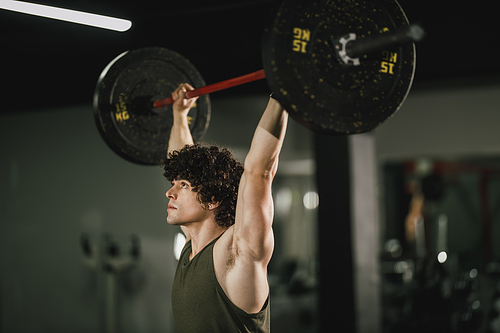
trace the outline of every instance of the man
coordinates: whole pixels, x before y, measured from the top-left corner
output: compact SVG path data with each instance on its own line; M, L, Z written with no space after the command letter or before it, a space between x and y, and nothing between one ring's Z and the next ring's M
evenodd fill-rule
M169 155L164 168L166 178L172 182L172 187L165 193L169 200L167 222L172 225L179 225L186 236L186 243L179 260L172 291L172 303L174 318L174 331L190 333L203 332L269 332L269 287L267 277L267 266L273 253L274 239L272 228L273 214L273 204L271 190L272 182L277 170L279 154L283 143L289 115L275 99L270 99L255 131L249 152L244 163L244 169L224 149L194 145L188 126L187 114L197 98L185 99L186 92L193 89L189 84L181 84L173 94L174 102L173 107L174 119L169 142Z

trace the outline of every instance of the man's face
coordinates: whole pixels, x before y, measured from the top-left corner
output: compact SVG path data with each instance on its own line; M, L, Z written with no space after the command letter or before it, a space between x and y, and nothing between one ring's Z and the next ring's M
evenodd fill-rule
M197 199L197 192L193 191L190 182L183 180L175 180L172 182L172 186L166 193L166 197L169 198L169 202L167 210L168 215L167 218L167 222L171 225L185 225L191 223L205 221L209 216L209 211L204 209L201 204Z

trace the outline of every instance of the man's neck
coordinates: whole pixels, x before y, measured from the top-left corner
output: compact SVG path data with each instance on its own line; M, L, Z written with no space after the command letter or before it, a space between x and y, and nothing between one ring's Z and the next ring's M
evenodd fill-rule
M224 233L228 229L221 227L212 221L209 223L204 223L203 225L195 226L193 225L188 228L191 239L191 249L190 260L195 256L212 241Z

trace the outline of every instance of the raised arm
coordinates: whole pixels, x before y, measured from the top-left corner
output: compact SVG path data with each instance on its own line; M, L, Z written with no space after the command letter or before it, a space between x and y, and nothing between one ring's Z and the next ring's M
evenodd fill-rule
M192 108L198 97L187 99L185 99L186 92L194 89L191 85L184 83L179 86L172 94L174 100L173 109L173 123L168 144L168 153L169 153L175 150L179 150L186 145L192 145L194 142L189 128L188 117L189 110Z
M187 91L195 89L192 86L186 83L182 83L172 94L175 103L172 105L173 111L173 123L168 144L168 154L173 151L182 149L186 145L192 145L194 142L189 128L188 117L189 110L192 108L198 97L187 99L185 97ZM181 226L181 229L186 237L186 242L191 238L188 230L185 226Z
M272 224L274 212L271 189L272 183L278 167L278 160L287 128L288 114L277 101L271 98L268 103L254 134L249 152L245 160L243 173L239 188L234 235L234 241L248 253L254 260L267 264L271 257L274 246L274 240L272 232Z
M245 170L254 173L256 172L272 180L276 173L278 164L278 159L285 135L288 119L288 114L276 99L270 98L270 99L257 127L253 137L250 150L245 160Z

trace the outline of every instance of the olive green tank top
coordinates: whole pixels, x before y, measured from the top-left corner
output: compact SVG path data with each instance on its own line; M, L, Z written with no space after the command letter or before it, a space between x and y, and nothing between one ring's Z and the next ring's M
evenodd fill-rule
M249 314L234 305L229 299L218 282L215 273L213 259L213 247L218 238L208 245L189 262L189 257L191 253L191 241L187 242L182 251L175 275L172 290L172 303L175 333L211 333L254 332L265 333L270 332L270 312L269 297L261 311L255 314Z

